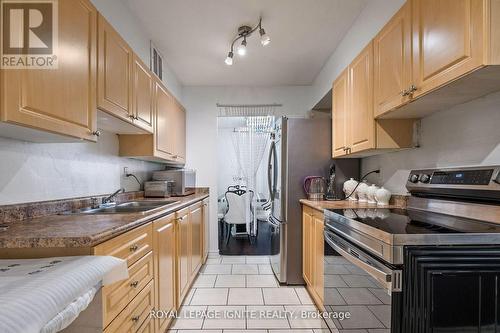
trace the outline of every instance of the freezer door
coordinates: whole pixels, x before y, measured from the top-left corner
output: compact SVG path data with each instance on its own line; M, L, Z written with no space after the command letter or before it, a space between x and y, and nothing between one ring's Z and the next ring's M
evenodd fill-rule
M273 272L280 283L287 283L287 262L286 258L287 246L287 224L276 221L271 215L269 222L271 225L271 247L273 250L273 255L270 256L271 265Z

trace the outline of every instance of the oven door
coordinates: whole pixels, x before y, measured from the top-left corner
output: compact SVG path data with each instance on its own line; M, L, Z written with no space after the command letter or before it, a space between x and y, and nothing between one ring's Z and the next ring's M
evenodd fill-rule
M391 324L393 319L394 311L392 304L401 294L401 271L388 266L341 237L325 228L324 293L324 304L327 311L331 312L333 320L338 330L351 330L385 332L391 332Z

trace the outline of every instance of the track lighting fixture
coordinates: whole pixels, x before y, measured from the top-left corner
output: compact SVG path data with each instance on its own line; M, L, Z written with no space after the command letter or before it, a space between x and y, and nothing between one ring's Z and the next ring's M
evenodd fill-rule
M240 26L238 29L238 34L233 40L231 44L230 50L227 57L226 56L225 63L229 66L233 64L234 46L236 42L242 39L241 44L237 48L237 54L240 56L245 56L247 52L247 37L251 36L253 32L255 32L258 28L260 36L260 41L262 46L266 46L270 43L271 39L270 38L262 27L262 18L260 18L258 24L253 28L249 26Z

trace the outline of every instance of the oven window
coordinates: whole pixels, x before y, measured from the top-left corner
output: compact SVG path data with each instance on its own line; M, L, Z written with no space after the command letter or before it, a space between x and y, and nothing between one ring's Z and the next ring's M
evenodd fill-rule
M376 332L385 333L389 333L391 324L391 297L385 289L373 278L367 273L358 267L352 264L333 249L325 241L324 274L324 301L325 309L339 330L359 330L363 332L373 329L377 329Z

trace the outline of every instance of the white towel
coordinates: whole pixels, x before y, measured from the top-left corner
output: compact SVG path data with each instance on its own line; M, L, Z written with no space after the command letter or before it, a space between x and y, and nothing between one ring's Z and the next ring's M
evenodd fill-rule
M87 293L99 283L110 284L128 277L128 271L126 261L108 256L79 256L36 259L17 259L0 260L0 333L39 333L50 321L71 304Z

